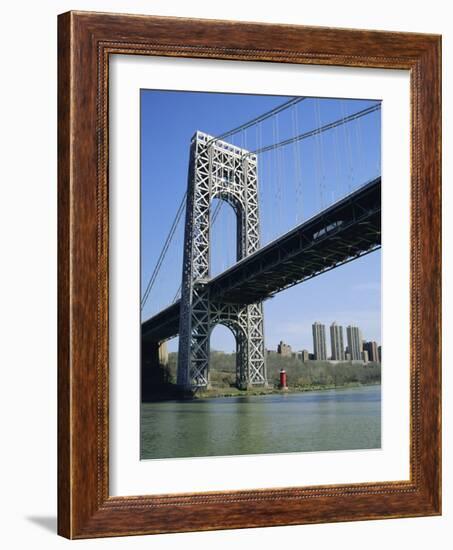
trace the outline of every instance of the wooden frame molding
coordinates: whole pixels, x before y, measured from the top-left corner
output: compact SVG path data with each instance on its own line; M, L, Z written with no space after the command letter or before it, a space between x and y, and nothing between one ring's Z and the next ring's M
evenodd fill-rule
M58 533L69 538L80 538L386 518L441 514L441 381L440 377L441 221L441 87L440 80L441 38L433 35L340 29L81 12L70 12L59 16L58 186L59 324L58 371ZM109 497L108 480L108 98L109 58L111 54L185 57L400 69L411 71L411 359L411 422L410 481L149 496Z

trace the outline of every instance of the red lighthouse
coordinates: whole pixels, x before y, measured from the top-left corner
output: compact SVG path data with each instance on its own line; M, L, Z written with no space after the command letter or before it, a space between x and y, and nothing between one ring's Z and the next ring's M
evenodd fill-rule
M285 370L281 368L280 373L280 379L279 388L283 390L287 390L288 389L287 384L287 375Z

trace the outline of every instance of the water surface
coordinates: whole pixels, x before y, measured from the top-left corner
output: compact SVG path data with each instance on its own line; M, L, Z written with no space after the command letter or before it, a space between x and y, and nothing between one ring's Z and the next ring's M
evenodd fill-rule
M377 385L364 387L311 392L240 397L210 398L188 401L171 401L141 404L141 459L216 456L314 451L365 449L381 448L381 387Z

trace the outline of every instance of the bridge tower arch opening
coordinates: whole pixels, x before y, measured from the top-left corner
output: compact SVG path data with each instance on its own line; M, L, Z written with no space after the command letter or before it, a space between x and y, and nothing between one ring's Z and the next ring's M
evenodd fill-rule
M237 384L240 388L267 383L264 343L263 310L261 302L249 305L220 301L211 295L206 283L211 279L210 255L211 245L211 202L216 198L228 202L234 209L237 219L237 259L241 259L257 251L260 245L257 163L256 156L245 150L201 132L196 132L191 143L189 168L180 313L178 367L177 384L186 391L209 386L210 331L218 322L233 327L240 339L240 351L237 369Z
M210 339L211 353L210 358L212 363L208 368L208 386L215 385L215 381L216 363L222 362L222 353L215 344L221 337L221 347L226 345L235 353L234 362L234 370L236 386L241 387L246 386L246 381L241 378L243 368L244 354L246 357L246 350L247 342L245 333L238 324L229 320L221 320L212 324L209 335ZM214 351L220 352L220 356L214 360L212 353ZM231 364L225 365L227 371L231 369ZM227 363L231 362L230 358L226 358Z
M210 212L210 236L209 265L209 277L213 278L226 270L237 262L241 257L242 251L239 245L241 241L240 233L243 225L243 212L241 207L219 196L212 197Z

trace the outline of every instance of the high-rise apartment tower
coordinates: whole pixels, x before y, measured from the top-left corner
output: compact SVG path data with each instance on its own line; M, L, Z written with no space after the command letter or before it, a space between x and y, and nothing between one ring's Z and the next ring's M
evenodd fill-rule
M325 325L318 322L315 322L312 326L313 338L313 342L314 356L315 360L327 360L326 338L325 329Z
M347 326L347 332L348 350L351 356L351 360L362 360L362 356L363 346L361 332L359 328L355 326Z
M343 335L343 327L339 325L334 321L330 327L331 349L331 356L332 360L336 360L341 361L345 360L344 342Z

